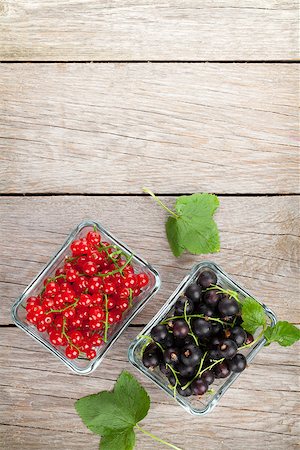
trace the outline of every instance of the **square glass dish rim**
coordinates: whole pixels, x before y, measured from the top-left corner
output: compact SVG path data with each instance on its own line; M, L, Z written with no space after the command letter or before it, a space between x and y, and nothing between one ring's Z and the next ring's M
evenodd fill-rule
M128 350L128 358L131 364L134 366L171 397L177 401L183 408L193 415L200 416L209 413L217 404L221 398L228 389L242 373L231 374L230 376L212 397L204 408L195 408L180 396L174 397L172 393L161 381L157 379L143 366L136 360L134 352L136 348L141 342L143 338L138 337L141 335L149 335L150 330L166 315L173 305L178 295L188 282L193 281L194 277L202 267L208 267L217 271L225 280L229 284L235 285L236 289L245 296L248 296L256 300L264 309L271 322L271 327L277 323L277 318L273 311L243 288L236 282L218 265L211 261L203 261L194 265L189 273L184 278L162 307L146 326L131 343ZM249 364L265 344L265 339L261 338L254 346L246 356L247 362Z
M91 220L84 220L77 225L69 234L60 248L49 261L33 279L28 285L12 306L11 311L12 319L16 326L20 328L52 353L74 372L81 375L89 374L98 367L106 353L121 334L130 322L140 311L158 290L161 284L159 273L145 260L136 253L131 251L123 242L115 237L109 232L98 222ZM133 254L132 260L146 267L153 274L155 281L153 288L148 297L131 313L129 313L119 330L113 335L101 354L90 362L89 366L84 369L80 369L75 366L65 357L59 353L53 345L44 340L42 336L34 333L31 328L18 319L17 314L18 309L29 291L34 289L40 283L42 278L49 268L53 267L62 254L63 254L78 233L86 227L92 227L95 226L118 246L128 254Z

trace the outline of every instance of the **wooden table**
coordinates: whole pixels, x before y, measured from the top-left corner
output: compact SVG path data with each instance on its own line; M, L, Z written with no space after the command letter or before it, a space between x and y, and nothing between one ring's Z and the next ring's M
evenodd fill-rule
M83 1L0 0L0 71L1 199L1 316L0 340L1 428L0 447L6 450L98 449L98 438L84 427L74 409L75 399L112 386L121 369L126 368L136 375L150 393L152 401L151 412L143 422L146 429L187 450L243 449L254 450L295 450L299 434L299 346L283 349L275 345L263 350L224 397L212 414L202 418L192 417L133 369L127 361L127 345L161 306L194 263L205 258L187 255L175 260L170 251L164 233L165 214L142 193L142 185L151 188L171 207L179 194L199 191L216 192L219 196L221 205L216 217L220 229L222 244L220 254L204 256L219 264L257 297L264 300L283 320L299 323L299 231L298 88L297 3L290 0L214 0L206 1L186 0L163 3L157 0ZM13 325L10 313L11 305L64 240L67 233L84 218L95 218L160 270L162 289L129 327L93 374L85 377L73 375L56 359ZM138 435L137 450L162 448L143 435Z

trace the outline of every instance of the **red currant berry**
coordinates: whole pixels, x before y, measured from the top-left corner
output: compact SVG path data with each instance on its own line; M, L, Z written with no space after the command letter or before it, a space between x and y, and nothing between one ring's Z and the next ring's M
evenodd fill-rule
M89 260L87 256L85 254L83 257L82 255L79 259L78 257L77 264L78 266L82 268L85 263Z
M107 309L109 309L109 310L114 308L116 306L116 302L117 303L115 298L111 296L111 297L108 298L106 305L107 305Z
M49 313L50 314L46 314L44 320L45 325L48 329L52 324L54 320L53 315L54 314Z
M44 313L45 311L43 307L39 305L37 305L33 307L32 312L33 313L35 317L44 316Z
M78 306L76 310L76 315L79 319L83 320L88 318L89 314L89 308L88 308L84 306Z
M121 299L125 299L129 298L130 294L130 292L128 288L125 287L123 288L118 291L118 295L120 298Z
M102 306L103 304L103 297L102 293L97 293L92 296L92 304L96 306Z
M32 307L36 306L40 304L40 298L38 297L32 296L27 299L26 308L27 312L28 311L33 308Z
M119 322L122 318L122 314L116 308L114 309L109 311L108 314L108 323L111 324Z
M139 287L135 287L137 288L134 288L132 292L132 296L134 297L138 296L141 292L141 289Z
M94 294L99 292L100 288L102 285L102 281L100 277L95 276L91 278L90 278L88 282L88 289L91 294Z
M58 332L54 330L53 330L49 332L49 339L52 344L56 346L62 345L66 345L66 340L65 336L62 336L61 333Z
M96 273L98 269L96 264L92 261L88 261L82 266L83 270L87 275L92 276Z
M68 325L72 328L81 328L83 321L83 319L82 319L77 316L74 316L76 317L68 321Z
M91 348L91 350L90 348L87 352L86 350L86 355L89 360L91 360L95 358L97 354L96 351L97 350L95 350Z
M125 276L130 275L134 275L134 270L132 266L131 265L127 265L123 270L123 273ZM122 265L125 264L125 261L122 261Z
M65 292L61 294L62 298L65 304L66 303L72 303L74 302L75 294L74 292L70 293L72 292Z
M122 301L118 303L119 310L122 312L126 311L128 309L129 305L129 301L126 299L122 300Z
M26 320L29 322L33 324L36 324L37 320L37 318L34 314L33 311L29 311L26 316Z
M91 307L89 310L89 320L92 321L96 321L103 320L105 316L105 314L103 310L101 308L97 307Z
M55 298L49 298L45 297L43 300L42 305L45 310L47 310L54 309L56 302L55 303Z
M64 304L64 300L63 297L61 293L60 293L56 295L54 299L55 304L55 308L56 306L59 310Z
M99 330L103 329L104 325L100 320L90 320L89 323L89 328L92 330Z
M75 313L75 308L69 308L66 310L62 312L63 316L67 319L73 319L75 317L76 311Z
M91 347L95 346L99 346L101 345L103 341L102 342L102 337L98 334L94 334L94 335L90 337L89 342Z
M45 332L47 329L47 327L45 323L44 324L44 320L43 322L37 323L36 327L39 332Z
M80 347L81 350L86 353L88 351L92 348L91 347L88 337L87 339L84 339Z
M141 288L145 287L149 282L149 278L147 274L143 273L141 273L136 276L137 281L137 285Z
M70 359L76 359L79 355L79 351L74 347L72 347L68 345L65 350L66 357Z
M94 249L89 249L87 256L88 256L88 260L92 261L97 264L102 264L102 263L105 259L106 255L101 252L98 251Z
M69 333L69 337L72 343L76 345L80 346L83 341L83 336L81 332L74 330L76 331L72 331Z
M98 231L89 231L86 238L88 243L93 245L100 246L101 236Z
M79 300L78 305L83 306L90 306L92 303L92 297L88 294L81 294Z
M45 295L51 297L52 297L59 293L59 286L56 282L52 281L48 283L45 288Z
M77 281L79 277L79 273L73 268L71 268L66 270L66 279L69 283L73 283Z
M64 319L63 321L63 316L61 315L57 316L56 316L53 323L54 328L58 331L61 331L63 327Z
M78 293L80 293L87 289L88 285L88 279L84 276L80 276L76 282L74 284L75 291Z
M124 280L124 286L132 289L136 287L137 281L135 276L130 274L128 276L127 274Z
M80 248L81 246L81 241L79 240L74 240L70 246L73 256L77 256L81 254Z
M80 241L79 247L80 251L80 255L81 253L82 255L87 254L87 253L89 249L88 243L86 239L87 238L81 238Z
M105 294L109 295L114 293L116 289L114 284L108 281L104 280L104 285L103 290Z

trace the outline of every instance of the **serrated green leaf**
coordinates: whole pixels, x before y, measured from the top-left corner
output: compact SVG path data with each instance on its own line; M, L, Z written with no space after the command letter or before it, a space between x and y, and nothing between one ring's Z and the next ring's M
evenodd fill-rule
M132 428L121 433L114 433L108 434L102 437L99 446L99 450L133 450L135 445L135 433Z
M126 371L122 371L122 372L118 378L113 391L116 398L119 404L126 408L128 413L134 422L135 424L142 420L147 414L149 410L150 406L150 398L146 391L143 387L133 375Z
M293 345L296 341L300 340L300 331L297 327L290 323L286 321L278 321L274 327L269 327L265 330L264 335L267 341L267 344L270 344L272 342L276 342L282 346L288 346Z
M77 412L86 426L93 432L102 436L109 434L115 430L123 431L133 427L136 423L133 418L128 412L126 406L123 404L119 404L113 392L103 391L96 394L87 396L80 399L74 404Z
M242 317L243 321L242 326L248 333L254 334L257 329L262 326L263 328L266 324L266 315L264 310L262 306L253 298L247 297L244 301L242 305Z
M75 404L75 408L85 425L93 432L102 436L111 435L115 433L123 433L128 432L141 420L147 415L150 405L150 400L146 391L132 375L123 370L119 377L112 392L104 391L79 399Z
M217 196L212 194L204 193L194 193L194 194L187 196L184 195L177 198L175 208L178 214L186 216L191 218L195 216L200 214L206 216L212 216L215 212L219 205L219 200Z
M219 200L215 195L203 193L203 194L196 193L189 196L181 196L177 198L175 207L178 217L170 216L166 223L166 228L167 236L172 252L176 257L180 256L185 249L194 254L204 254L218 252L220 249L219 235L216 223L213 219L213 215L219 205Z

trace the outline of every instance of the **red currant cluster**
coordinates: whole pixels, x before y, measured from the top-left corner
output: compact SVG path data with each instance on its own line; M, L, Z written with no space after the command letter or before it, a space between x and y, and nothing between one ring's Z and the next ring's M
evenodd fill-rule
M96 357L96 348L106 342L111 331L110 327L114 324L121 321L123 313L131 307L134 299L149 282L147 274L143 273L135 274L134 269L131 264L132 254L130 258L114 245L101 241L100 233L96 230L89 231L86 236L74 241L71 245L72 256L66 258L63 266L57 269L54 277L45 279L43 291L38 296L28 298L26 308L28 321L36 326L39 332L47 332L51 343L55 346L64 346L66 356L70 359L81 357L92 359Z

